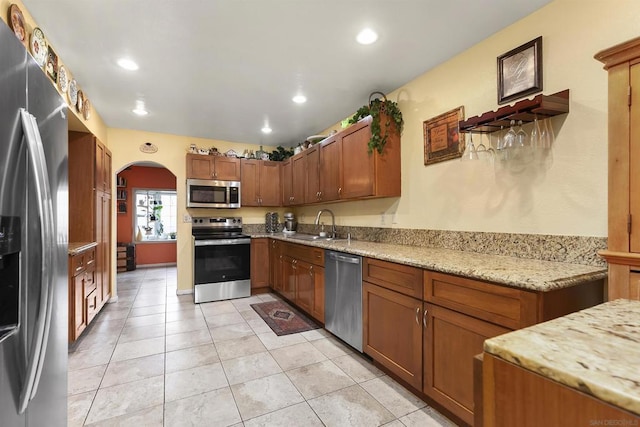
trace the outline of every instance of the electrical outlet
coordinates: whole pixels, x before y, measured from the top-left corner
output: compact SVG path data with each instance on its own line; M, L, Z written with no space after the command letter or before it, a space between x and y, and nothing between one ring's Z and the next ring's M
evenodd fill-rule
M192 222L192 218L191 217L189 214L184 214L183 218L183 222L186 223L190 223Z

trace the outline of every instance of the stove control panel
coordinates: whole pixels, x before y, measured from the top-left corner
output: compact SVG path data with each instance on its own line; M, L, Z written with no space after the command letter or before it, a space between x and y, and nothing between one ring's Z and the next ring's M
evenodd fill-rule
M234 228L242 227L242 217L192 217L192 228L213 228L217 229Z

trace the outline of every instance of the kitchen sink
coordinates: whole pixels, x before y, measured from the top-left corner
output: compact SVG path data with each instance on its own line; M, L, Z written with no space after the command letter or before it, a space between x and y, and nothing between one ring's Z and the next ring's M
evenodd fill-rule
M325 241L342 240L340 239L327 236L323 236L308 234L298 234L298 233L293 235L289 235L288 238L296 240L313 241Z

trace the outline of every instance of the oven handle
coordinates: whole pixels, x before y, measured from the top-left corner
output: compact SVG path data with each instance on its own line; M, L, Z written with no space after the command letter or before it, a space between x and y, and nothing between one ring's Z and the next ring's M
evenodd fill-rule
M233 245L250 244L251 238L241 238L239 239L227 239L205 240L195 240L194 245L195 247L202 246L212 246Z

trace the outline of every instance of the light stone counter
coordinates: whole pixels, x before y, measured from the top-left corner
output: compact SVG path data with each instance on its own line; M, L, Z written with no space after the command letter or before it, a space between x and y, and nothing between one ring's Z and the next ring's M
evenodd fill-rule
M80 253L97 246L97 242L77 242L75 243L69 243L68 246L68 253L70 256L74 256Z
M484 344L484 350L502 359L631 412L640 415L640 301L635 301L619 299L543 323L486 340Z
M337 240L333 241L309 241L296 239L278 234L253 234L252 237L268 237L290 242L340 251L363 256L405 264L440 272L458 275L518 288L544 292L564 288L591 281L601 280L607 277L606 268L575 264L537 260L446 249L360 241Z

